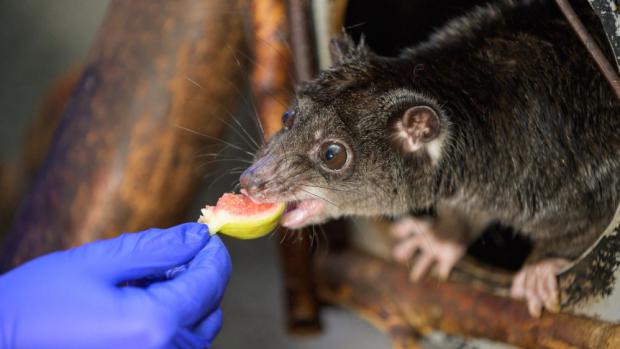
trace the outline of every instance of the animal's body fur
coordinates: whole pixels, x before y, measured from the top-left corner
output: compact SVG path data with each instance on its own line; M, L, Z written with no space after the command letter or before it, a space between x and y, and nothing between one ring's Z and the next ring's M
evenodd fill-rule
M620 105L582 44L552 4L517 5L515 1L504 1L476 10L447 24L426 42L405 51L396 58L379 57L346 39L334 48L340 62L299 88L295 124L288 130L280 131L257 156L271 160L253 168L252 175L262 177L264 192L273 199L289 201L312 199L308 191L329 201L324 214L310 223L341 215L398 215L414 210L440 205L486 220L498 220L517 229L537 241L536 258L551 256L574 258L595 240L611 219L619 203L620 143ZM393 148L391 124L408 105L426 104L437 111L442 124L441 141L432 151L403 155ZM327 138L339 139L350 147L353 164L341 173L324 172L311 155L322 140ZM590 18L590 29L599 24Z

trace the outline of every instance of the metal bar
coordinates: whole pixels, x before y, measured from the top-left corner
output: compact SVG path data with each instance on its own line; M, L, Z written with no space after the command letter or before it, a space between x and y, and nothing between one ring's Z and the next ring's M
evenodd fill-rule
M607 59L602 51L583 24L568 1L566 0L556 0L557 4L568 21L596 63L610 85L617 98L620 99L620 78L616 70Z
M296 75L296 80L305 81L314 77L317 71L317 57L314 38L313 24L311 13L310 1L300 0L289 0L289 17L290 39L294 60L293 59Z

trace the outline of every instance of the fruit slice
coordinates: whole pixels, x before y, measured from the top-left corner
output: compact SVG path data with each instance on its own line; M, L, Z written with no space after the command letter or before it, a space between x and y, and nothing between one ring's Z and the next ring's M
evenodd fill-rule
M261 237L272 231L276 226L285 209L285 203L267 204L257 204L245 195L241 194L226 193L220 198L215 206L207 206L201 210L202 215L199 218L197 222L207 224L212 235L219 232L226 235L240 239L251 239Z

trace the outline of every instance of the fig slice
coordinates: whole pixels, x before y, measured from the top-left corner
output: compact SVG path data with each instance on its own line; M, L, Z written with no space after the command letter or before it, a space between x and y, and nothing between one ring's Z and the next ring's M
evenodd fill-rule
M271 232L277 225L285 209L285 203L256 203L244 194L225 193L217 202L215 206L206 206L202 210L198 222L208 225L210 234L214 234L219 233L240 239L252 239L264 236Z

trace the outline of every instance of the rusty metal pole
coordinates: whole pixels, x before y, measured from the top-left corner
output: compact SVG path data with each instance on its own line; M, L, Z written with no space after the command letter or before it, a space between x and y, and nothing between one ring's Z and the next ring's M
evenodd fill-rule
M48 154L31 190L17 214L0 257L4 269L10 268L38 255L126 231L133 231L153 226L169 226L179 222L200 181L197 155L209 140L178 128L183 127L205 135L217 135L223 128L221 120L233 103L242 72L234 62L233 54L242 42L242 21L239 15L239 1L221 0L137 0L131 1L113 0L88 56L84 70L65 110Z
M252 40L254 59L255 60L251 74L251 82L252 92L256 101L256 109L261 125L264 138L267 139L281 128L281 115L287 110L289 101L292 96L291 91L292 82L289 72L292 65L292 60L287 41L288 26L286 1L282 0L251 0L250 4L254 36Z
M306 79L313 73L312 48L305 45L308 31L303 29L303 16L307 15L306 8L299 7L302 1L293 1L289 4L284 0L252 0L251 5L255 37L253 42L255 63L251 78L253 93L257 102L257 112L263 126L265 140L281 128L281 115L287 110L292 94L293 78L291 68L295 67L295 75L299 78ZM281 228L275 241L279 244L280 258L285 290L288 331L293 334L312 334L320 331L319 308L315 291L311 259L312 255L312 247L308 232L290 232ZM295 65L291 56L295 55ZM292 42L292 50L288 45Z

